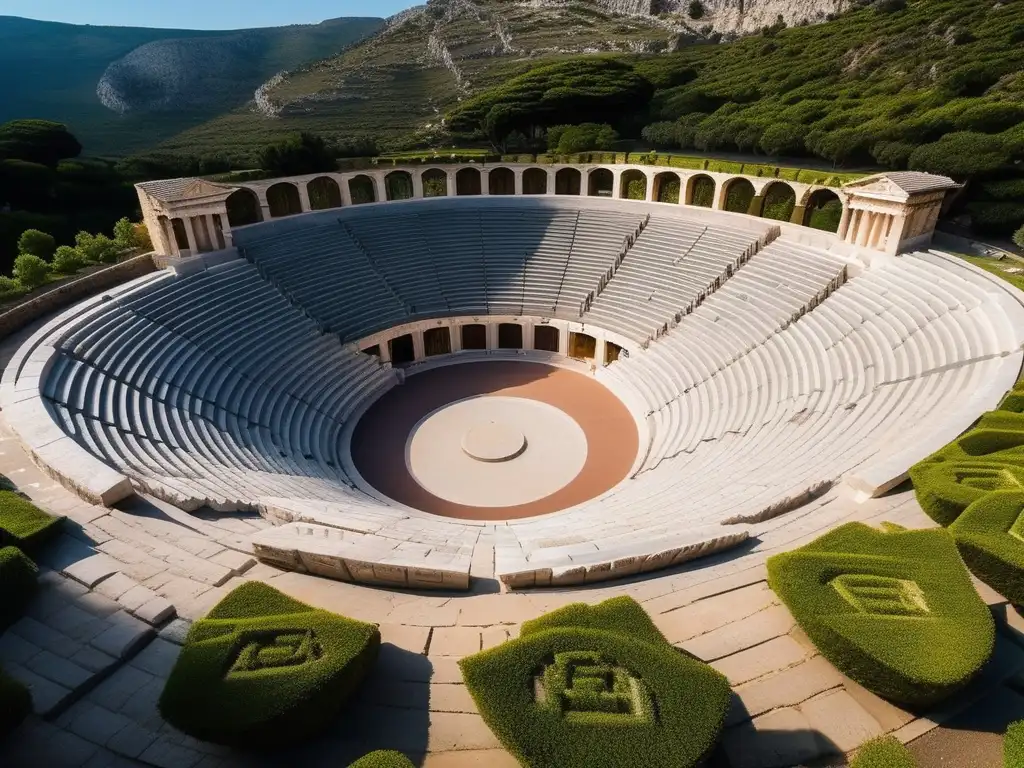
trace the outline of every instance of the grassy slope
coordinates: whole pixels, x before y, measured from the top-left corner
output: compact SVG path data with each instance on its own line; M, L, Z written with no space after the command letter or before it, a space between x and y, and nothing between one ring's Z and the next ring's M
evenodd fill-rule
M28 117L52 119L67 123L90 154L119 154L142 149L248 100L257 84L279 70L331 54L352 41L372 31L380 22L375 19L339 19L319 25L293 26L235 33L71 25L0 16L0 121ZM96 97L97 84L107 66L139 46L153 41L186 38L230 38L239 34L258 35L261 41L259 58L251 62L251 72L247 82L225 82L221 102L215 111L195 114L177 112L121 117L106 109Z
M228 151L254 152L273 139L298 130L309 130L335 137L367 135L386 140L407 135L439 120L440 116L468 94L493 86L538 64L568 57L559 50L581 51L586 48L626 51L634 44L665 46L671 32L651 20L610 16L594 8L589 1L575 2L566 7L539 9L523 5L484 0L473 5L466 3L451 17L436 18L427 14L413 18L331 59L293 74L271 94L286 107L281 118L270 119L239 109L165 142L164 148L182 152ZM429 54L427 41L432 32L447 44L465 82L461 89L452 73ZM497 32L500 26L511 34L511 50L504 52Z

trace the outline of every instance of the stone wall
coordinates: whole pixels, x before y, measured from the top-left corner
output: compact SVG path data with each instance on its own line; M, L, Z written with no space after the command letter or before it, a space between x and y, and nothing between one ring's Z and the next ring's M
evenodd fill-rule
M143 254L107 268L68 282L41 295L0 313L0 338L6 337L37 319L41 318L84 298L103 290L154 271L156 267L153 260L153 254Z

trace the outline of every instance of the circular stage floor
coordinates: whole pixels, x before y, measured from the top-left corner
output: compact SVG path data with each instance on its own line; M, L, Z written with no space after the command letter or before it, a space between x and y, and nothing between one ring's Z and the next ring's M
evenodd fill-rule
M463 519L496 520L520 518L554 512L586 501L616 486L629 473L638 452L638 430L628 410L608 389L587 375L537 363L491 361L450 365L415 374L374 403L360 420L353 433L351 451L356 468L368 483L393 500L429 513Z

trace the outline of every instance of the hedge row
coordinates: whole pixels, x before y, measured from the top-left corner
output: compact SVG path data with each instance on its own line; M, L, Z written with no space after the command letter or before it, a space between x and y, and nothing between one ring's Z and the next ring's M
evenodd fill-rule
M669 645L640 606L630 598L622 596L593 607L577 603L523 624L519 638L460 661L466 684L486 722L509 751L527 768L592 768L599 765L620 768L690 768L712 751L722 730L730 698L729 684L719 672Z
M0 548L0 632L20 617L35 591L36 585L37 569L34 563L18 548L11 546Z
M910 472L918 499L925 512L938 523L948 527L966 564L976 576L1016 605L1024 604L1024 412L1024 390L1017 388L1004 397L1000 410L986 413L972 429L912 468Z
M0 490L0 546L14 546L31 553L55 535L64 518L51 516L41 510L24 497L12 490Z
M372 752L366 755L350 765L349 768L414 768L413 764L402 754L398 752L381 750Z
M858 750L851 763L849 768L916 768L916 763L908 749L894 737L890 736L873 740L866 743Z
M951 537L941 529L906 531L892 525L882 532L858 522L841 526L802 548L772 557L768 562L769 583L819 650L837 669L882 697L907 705L928 705L941 700L964 686L988 660L994 644L995 630L991 613L976 593Z
M243 747L257 747L298 741L318 731L335 718L351 694L366 676L377 656L380 644L379 628L305 605L260 582L249 582L237 588L191 628L182 651L158 702L162 715L177 728L199 739Z

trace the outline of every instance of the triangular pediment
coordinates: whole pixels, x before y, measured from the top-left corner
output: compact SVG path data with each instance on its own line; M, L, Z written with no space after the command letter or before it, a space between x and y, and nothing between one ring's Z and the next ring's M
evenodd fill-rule
M191 199L202 198L225 194L230 194L231 190L230 188L200 179L193 179L181 192L180 199Z
M843 189L861 194L906 200L909 196L908 193L885 175L876 175L844 184Z

